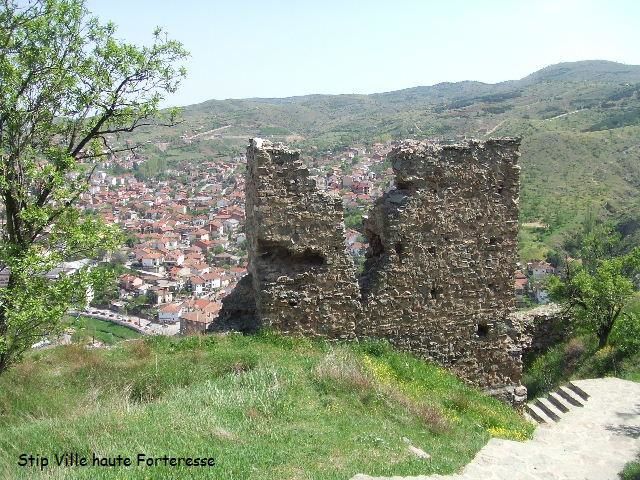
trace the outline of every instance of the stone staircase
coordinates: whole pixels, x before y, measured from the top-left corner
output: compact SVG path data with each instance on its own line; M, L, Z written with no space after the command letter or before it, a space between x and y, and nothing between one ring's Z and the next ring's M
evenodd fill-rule
M559 388L543 397L538 398L525 405L525 416L534 422L540 424L552 424L560 421L563 415L575 408L583 408L590 397L590 395L573 383L569 383Z

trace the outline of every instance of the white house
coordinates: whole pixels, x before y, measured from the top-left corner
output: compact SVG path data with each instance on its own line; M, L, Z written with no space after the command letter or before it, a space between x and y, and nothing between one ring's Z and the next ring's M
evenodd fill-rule
M223 223L224 231L228 233L230 232L234 232L238 229L240 222L235 219L231 218L226 220Z
M181 316L184 311L183 303L170 303L159 308L158 313L158 319L160 323L175 323L179 322Z

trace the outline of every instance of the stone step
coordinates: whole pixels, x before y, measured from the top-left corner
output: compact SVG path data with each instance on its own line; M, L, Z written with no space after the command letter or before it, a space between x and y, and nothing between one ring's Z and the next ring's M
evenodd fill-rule
M554 423L552 419L551 419L538 407L534 403L530 403L525 405L525 412L539 424L550 423Z
M526 404L524 407L523 416L526 420L533 424L537 425L543 423L545 423L543 419L539 418L539 419L535 418L531 413L530 414L531 410Z
M581 398L577 396L574 392L570 390L565 387L559 387L555 393L557 394L570 404L576 407L583 407L584 405Z
M567 387L579 396L584 400L589 400L587 399L591 396L590 395L576 385L571 382L568 382Z
M559 421L560 420L560 416L549 407L542 399L538 398L533 402L535 406L539 409L548 417L555 422Z
M553 402L549 401L547 397L541 397L537 399L541 404L542 404L557 417L556 421L560 420L563 414L566 413L562 408L558 408ZM566 408L564 405L561 407Z
M546 400L550 403L558 410L563 413L567 413L569 411L569 407L562 401L561 397L557 396L558 395L553 392L549 392L546 397Z
M554 392L550 392L544 397L540 397L525 405L525 416L536 423L554 423L560 421L562 415L570 411L570 407L584 407L584 402L589 396L586 392L574 384L570 382L567 385L560 387Z

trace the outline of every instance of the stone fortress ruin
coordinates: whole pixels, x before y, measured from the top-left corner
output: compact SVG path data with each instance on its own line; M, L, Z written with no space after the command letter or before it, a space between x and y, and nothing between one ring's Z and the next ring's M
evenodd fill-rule
M377 200L364 224L364 232L369 244L364 272L358 275L351 257L346 253L342 200L318 190L298 151L260 139L252 139L247 149L246 198L246 226L249 272L226 299L216 327L251 331L265 325L282 332L335 339L384 338L397 347L450 368L467 381L508 402L520 405L526 398L526 389L521 386L522 356L519 328L510 315L515 310L514 277L517 249L519 177L519 139L503 138L447 146L408 140L400 143L389 154L395 177L395 187Z

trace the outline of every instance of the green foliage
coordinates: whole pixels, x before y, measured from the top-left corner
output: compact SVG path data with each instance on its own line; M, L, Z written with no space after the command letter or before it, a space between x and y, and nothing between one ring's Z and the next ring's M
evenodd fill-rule
M640 352L640 316L636 313L630 313L628 314L623 314L619 320L616 323L612 331L609 339L610 343L624 355L630 355L634 353Z
M344 221L346 228L354 229L361 232L363 223L363 210L358 208L353 209L347 209L344 217Z
M637 347L625 348L625 344L610 344L600 348L597 336L592 334L585 334L568 340L552 347L548 350L525 364L523 379L523 383L527 388L529 397L534 398L554 389L572 379L595 378L609 376L614 376L640 382L640 351ZM617 322L613 332L619 327Z
M592 272L596 269L599 261L603 259L613 257L616 253L621 240L621 235L615 231L612 225L608 224L599 224L587 227L582 237L582 245L579 252L580 256L585 267Z
M612 375L640 382L640 347L638 343L640 328L637 321L640 310L640 297L636 296L627 305L620 317L615 323L609 339L609 345L599 349L597 335L587 334L571 338L551 348L537 357L525 359L523 381L531 398L537 397L571 379L602 377Z
M640 246L625 256L610 258L601 258L608 252L604 246L612 245L612 239L600 233L586 235L582 249L587 258L583 266L574 262L566 267L566 280L551 276L548 286L552 299L565 304L575 317L581 327L596 334L601 348L605 345L611 331L627 303L633 298L635 287L632 279L640 270Z
M612 115L601 121L594 124L586 129L586 131L597 131L604 130L632 125L640 125L640 108L631 108L623 110L620 112Z
M638 460L628 463L623 470L619 475L622 480L640 480L640 458Z
M126 308L127 312L134 315L138 315L143 314L149 310L154 303L154 297L151 292L147 292L147 294L135 296L128 300L126 304Z
M276 135L279 136L291 134L291 131L286 128L275 126L265 126L260 129L259 134L262 136L272 136Z
M529 397L534 398L553 389L572 376L578 367L583 364L594 355L597 349L597 344L592 336L588 335L574 338L552 347L547 351L525 364L523 383L527 388Z
M164 173L167 168L167 160L163 157L153 157L140 164L135 164L134 171L134 177L139 181L147 181L151 179L162 180L166 179L166 174Z
M121 264L117 263L108 263L102 264L94 268L94 279L93 286L94 296L92 304L99 306L107 306L112 300L116 300L119 294L117 278L129 270Z
M19 359L27 348L43 335L54 334L60 329L60 320L70 306L82 304L87 287L100 279L104 271L83 269L72 275L63 274L53 281L45 276L64 261L95 257L100 253L114 249L122 240L118 228L82 214L73 205L89 184L94 159L132 148L118 143L119 135L156 122L160 117L158 106L165 92L174 92L185 72L177 65L187 54L179 43L171 40L159 29L154 32L152 46L140 48L117 39L114 24L102 25L86 11L84 0L35 0L28 2L6 0L0 9L0 193L6 224L0 244L0 265L10 268L8 286L0 291L0 374ZM173 124L173 110L163 114Z

